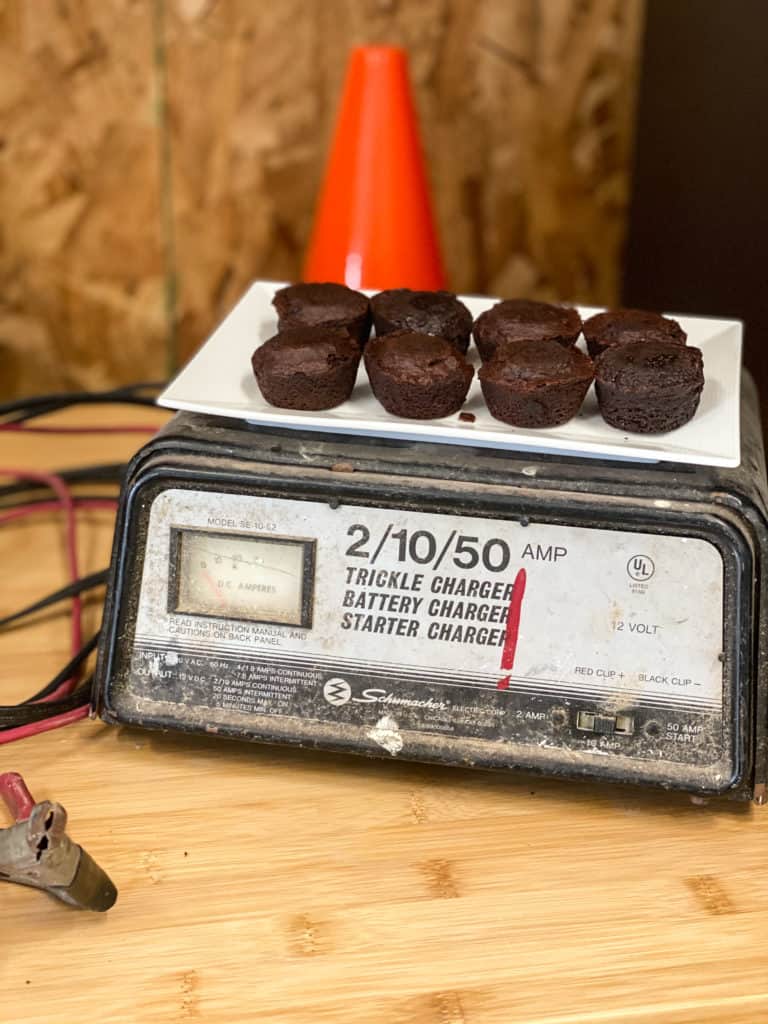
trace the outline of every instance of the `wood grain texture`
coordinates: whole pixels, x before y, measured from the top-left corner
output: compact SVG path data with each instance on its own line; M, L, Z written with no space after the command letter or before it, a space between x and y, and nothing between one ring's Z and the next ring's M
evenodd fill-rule
M0 198L7 222L0 257L0 391L7 394L73 382L94 385L149 375L188 356L255 277L296 278L300 268L350 47L365 42L398 44L407 48L447 267L455 290L607 302L617 299L627 192L642 0L279 0L82 0L6 0L0 9L0 112L5 126L0 156Z
M109 871L121 891L117 905L105 917L74 911L32 890L0 885L3 926L0 954L1 1019L23 1024L101 1020L116 1024L177 1024L181 1022L296 1024L741 1024L754 1024L768 1016L768 980L764 952L768 916L768 880L764 869L768 811L738 805L694 806L681 797L342 757L149 733L88 722L0 749L0 770L22 771L37 799L58 798L69 810L71 834ZM42 517L0 528L0 615L63 582L60 520ZM67 617L46 616L34 626L0 634L0 678L6 698L20 698L60 666L66 651ZM129 454L135 437L52 439L42 436L5 438L3 462L42 466L71 465ZM82 518L83 569L98 569L107 560L110 518L96 512ZM101 422L126 421L125 409L90 414ZM62 420L81 423L88 413L72 410ZM149 413L138 409L127 417L144 423Z
M19 394L78 384L96 387L164 373L166 360L163 295L165 278L158 170L158 132L154 114L153 31L151 4L126 2L67 2L7 0L0 9L0 119L3 143L0 152L0 206L3 218L0 246L0 393Z

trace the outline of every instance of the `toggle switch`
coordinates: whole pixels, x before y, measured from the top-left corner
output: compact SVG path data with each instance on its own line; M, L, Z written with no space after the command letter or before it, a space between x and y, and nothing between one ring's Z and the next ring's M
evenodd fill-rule
M594 712L580 711L577 716L576 725L579 730L605 735L617 734L622 735L632 735L634 731L634 720L630 715L620 714L616 716L603 715Z

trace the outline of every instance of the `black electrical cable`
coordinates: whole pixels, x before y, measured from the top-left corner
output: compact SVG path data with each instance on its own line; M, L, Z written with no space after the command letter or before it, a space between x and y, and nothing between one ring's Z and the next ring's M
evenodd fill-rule
M0 497L0 513L6 511L10 511L18 507L33 507L37 505L43 505L51 500L50 494L44 494L33 497L29 497L24 500L8 501L4 501ZM117 493L104 491L100 492L86 492L74 491L71 496L78 501L117 501L118 497Z
M29 616L65 599L73 597L101 585L106 582L109 572L108 568L85 576L51 593L27 606L0 619L0 629Z
M6 425L18 425L40 416L78 405L101 404L124 404L156 407L155 396L141 394L142 391L159 391L166 383L162 381L147 381L103 391L78 391L54 393L31 396L21 399L0 403L0 417Z
M148 396L142 396L135 393L144 390L159 390L165 387L166 381L148 381L100 391L77 391L42 394L0 403L0 417L28 410L42 409L50 412L49 407L63 408L70 405L110 402L131 404L134 400L139 404L155 405L154 399Z
M90 676L80 687L67 697L54 702L5 707L0 707L0 732L6 729L27 725L53 717L82 706L90 702L94 677Z
M48 696L70 677L89 656L97 646L100 634L100 629L84 644L77 653L57 674L48 684L34 694L15 706L25 706ZM57 706L55 701L46 706L53 707Z
M19 704L9 705L0 705L0 730L43 720L82 705L90 701L93 677L89 677L69 695L52 701L44 702L46 698L62 685L92 653L98 643L99 633L98 631L48 684L36 693Z
M77 670L93 652L97 645L99 636L97 631L47 685L18 705L0 706L0 734L12 729L42 722L88 705L92 698L93 680L92 674L71 693L64 697L46 702ZM140 392L160 390L164 385L164 381L146 381L98 392L66 392L33 396L0 404L0 420L7 425L24 423L31 419L75 405L104 404L109 403L148 406L157 406L154 397ZM7 626L56 603L103 584L108 576L108 570L100 570L71 583L0 620L0 627ZM84 484L122 484L128 463L110 463L60 470L55 474L71 485ZM21 480L0 488L0 511L23 504L35 504L51 490L44 482ZM103 494L94 497L103 498Z
M32 419L68 408L74 405L114 404L134 405L148 407L156 407L156 402L154 398L135 395L124 395L120 396L111 394L99 395L84 393L82 397L75 400L62 401L23 410L7 419L3 420L4 424L12 425L25 423Z

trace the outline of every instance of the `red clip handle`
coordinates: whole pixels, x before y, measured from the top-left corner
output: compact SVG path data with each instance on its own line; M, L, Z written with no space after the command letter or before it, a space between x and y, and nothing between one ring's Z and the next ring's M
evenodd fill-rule
M35 805L35 801L28 789L21 775L15 772L0 773L0 796L17 822L28 819Z

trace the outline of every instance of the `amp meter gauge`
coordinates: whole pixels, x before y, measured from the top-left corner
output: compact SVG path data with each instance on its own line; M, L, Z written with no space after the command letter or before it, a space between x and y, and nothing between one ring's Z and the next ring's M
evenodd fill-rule
M169 612L305 627L311 627L315 541L301 539L227 533L189 528L174 528L170 532L170 563Z

